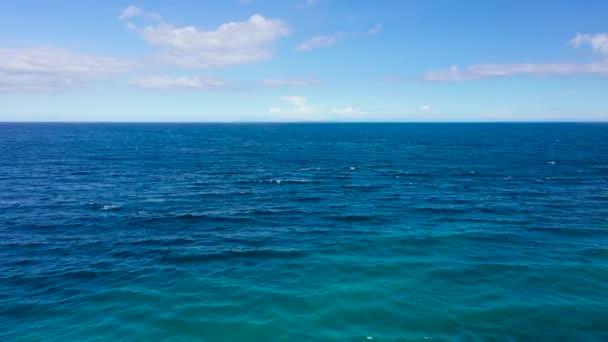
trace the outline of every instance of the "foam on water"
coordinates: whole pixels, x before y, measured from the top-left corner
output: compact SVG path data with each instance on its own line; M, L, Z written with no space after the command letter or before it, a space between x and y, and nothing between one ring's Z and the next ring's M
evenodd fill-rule
M115 211L120 209L120 206L118 205L105 205L99 210L106 211Z

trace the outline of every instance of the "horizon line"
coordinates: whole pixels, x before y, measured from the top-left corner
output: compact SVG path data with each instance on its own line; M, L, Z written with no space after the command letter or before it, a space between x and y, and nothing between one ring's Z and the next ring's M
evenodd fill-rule
M608 123L608 119L604 121L592 120L567 120L543 121L539 120L521 121L4 121L0 120L0 124L413 124L420 123L431 124L435 123L440 124L444 124L448 123L455 124L478 123L485 123L489 124L496 123L539 123L537 124L547 123Z

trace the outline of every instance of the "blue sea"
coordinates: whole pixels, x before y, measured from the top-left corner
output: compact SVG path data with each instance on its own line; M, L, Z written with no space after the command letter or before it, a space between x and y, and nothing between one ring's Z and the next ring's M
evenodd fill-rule
M545 123L482 124L0 124L0 341L547 341L608 341L608 124Z

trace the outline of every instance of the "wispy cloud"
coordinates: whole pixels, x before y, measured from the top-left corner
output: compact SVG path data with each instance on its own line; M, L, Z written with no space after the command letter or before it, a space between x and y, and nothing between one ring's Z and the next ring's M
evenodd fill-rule
M367 34L371 35L375 35L381 33L384 25L378 24L376 25L367 31Z
M319 36L313 37L303 42L295 48L296 50L301 52L308 51L315 49L333 46L337 43L339 35L333 36Z
M147 89L197 89L201 90L224 89L231 85L226 81L211 77L199 76L194 76L192 77L151 77L139 78L129 83L135 87Z
M123 73L131 69L135 64L131 60L83 54L63 49L53 48L32 48L12 49L0 48L0 91L34 91L59 89L80 84L86 81L96 80Z
M322 83L322 81L318 79L269 79L261 81L264 86L308 86L317 85Z
M301 52L305 52L320 48L325 48L330 47L335 45L342 39L350 37L361 37L375 35L381 33L382 29L382 25L378 24L365 31L361 32L338 32L331 35L321 35L312 37L299 44L294 50Z
M461 81L485 78L514 76L521 75L553 76L558 75L565 76L579 74L587 74L608 75L608 63L602 62L587 64L562 63L548 64L490 64L474 65L463 68L453 66L448 69L427 72L423 78L428 81Z
M608 33L594 34L582 34L578 33L570 42L570 44L575 47L578 48L585 45L589 45L593 51L598 53L604 57L608 59Z
M161 16L157 13L147 12L136 6L132 5L123 10L119 16L118 18L121 20L126 20L131 18L140 17L152 20L160 20Z
M349 106L347 107L339 108L335 108L331 110L331 113L341 115L353 116L354 115L360 115L367 114L367 112L363 110Z
M588 44L594 52L600 55L600 61L584 64L567 62L561 63L522 63L500 64L479 64L462 67L454 66L441 70L431 70L424 74L423 79L429 81L462 81L486 78L492 78L525 75L548 76L565 76L582 74L586 74L608 76L608 34L576 34L578 35L570 41L571 46L580 47Z
M422 105L417 109L420 111L424 113L427 113L431 111L432 109L433 108L429 105Z
M302 107L306 105L307 101L308 100L304 97L300 96L285 96L281 97L281 100L286 102L290 104L295 107Z

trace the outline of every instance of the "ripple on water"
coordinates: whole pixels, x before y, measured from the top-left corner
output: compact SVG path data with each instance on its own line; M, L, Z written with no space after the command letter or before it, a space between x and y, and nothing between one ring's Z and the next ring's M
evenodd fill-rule
M11 162L0 164L0 341L68 340L285 341L608 341L608 242L607 217L608 124L376 124L226 125L0 124L0 160Z
M306 252L295 250L277 250L255 249L253 250L229 250L216 253L201 253L175 254L165 255L160 257L160 261L163 262L176 264L189 263L201 263L217 261L237 260L240 259L244 260L269 259L286 259L301 258L305 256Z

